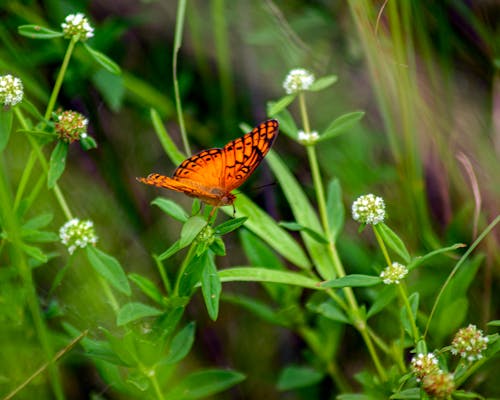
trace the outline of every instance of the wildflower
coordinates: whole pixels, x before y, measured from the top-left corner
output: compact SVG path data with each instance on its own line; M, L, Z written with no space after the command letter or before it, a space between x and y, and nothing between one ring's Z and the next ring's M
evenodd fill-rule
M438 365L438 361L435 355L432 353L424 354L420 353L411 359L411 370L415 375L418 382L419 382L426 376L430 374L434 374L440 371Z
M363 224L377 224L384 221L385 215L385 205L383 199L379 197L372 194L367 194L369 195L364 195L357 198L352 205L352 215L354 220L359 222Z
M457 354L471 362L482 358L482 353L487 347L488 337L484 336L482 330L477 329L476 325L470 324L468 327L460 329L456 334L452 342L451 349L452 354Z
M302 144L307 145L311 145L315 143L319 138L318 132L316 131L309 132L299 131L298 134L298 141Z
M74 218L67 222L60 228L59 235L62 243L68 248L68 251L71 255L78 247L85 248L89 244L95 245L98 239L94 231L93 222L89 220L84 221Z
M70 143L87 137L87 132L88 120L81 114L75 111L66 110L68 111L58 112L56 116L55 130L59 138L64 141Z
M71 143L87 137L87 131L88 120L81 114L75 111L68 111L70 110L57 113L56 117L55 130L59 138L60 139L68 143Z
M447 399L452 394L455 389L455 386L453 378L453 374L439 370L431 374L427 375L423 378L422 385L425 392L429 395L434 397L438 399Z
M65 38L70 39L73 37L78 36L78 40L85 41L94 36L93 32L94 30L89 23L85 15L81 13L71 14L67 16L61 26L63 30Z
M393 264L387 267L380 273L380 277L383 279L383 283L388 285L391 284L399 284L402 279L408 274L408 269L403 265L394 261Z
M0 104L1 104L7 107L14 106L22 101L24 93L22 83L20 79L9 74L0 76Z
M286 77L283 83L283 87L287 94L293 94L302 91L308 90L313 83L315 79L313 74L308 71L304 69L292 69Z

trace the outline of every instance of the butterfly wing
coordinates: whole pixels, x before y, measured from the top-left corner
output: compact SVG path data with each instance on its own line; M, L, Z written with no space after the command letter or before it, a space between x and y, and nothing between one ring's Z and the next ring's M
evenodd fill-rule
M220 200L220 195L218 192L214 192L199 182L186 180L182 181L159 174L153 173L144 178L138 178L139 181L143 183L184 193L189 196L198 198L203 201L209 204L218 204Z
M220 185L227 193L243 184L258 166L268 152L277 136L279 131L279 123L275 120L268 120L256 126L253 130L242 137L229 142L222 150L224 172L221 177Z
M196 197L207 203L214 205L231 204L234 196L228 194L246 181L260 163L271 147L278 134L278 122L274 120L269 120L258 125L250 132L241 137L230 142L223 148L214 148L202 151L184 160L175 170L172 178L156 173L151 174L146 178L138 178L139 181L147 184L165 188L184 193L192 197Z

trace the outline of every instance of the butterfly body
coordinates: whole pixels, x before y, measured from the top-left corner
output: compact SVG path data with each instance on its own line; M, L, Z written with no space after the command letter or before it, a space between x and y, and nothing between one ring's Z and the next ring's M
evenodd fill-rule
M184 193L189 196L197 198L206 203L217 207L232 204L236 198L231 192L245 182L257 167L269 150L278 134L278 122L274 120L269 120L260 124L247 134L230 142L222 148L215 148L202 151L184 160L176 169L172 177L168 177L160 174L154 173L145 178L137 178L140 182Z

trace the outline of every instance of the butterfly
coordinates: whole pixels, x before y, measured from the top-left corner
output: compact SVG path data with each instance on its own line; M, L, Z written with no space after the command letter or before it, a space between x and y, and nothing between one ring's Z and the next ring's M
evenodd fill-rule
M204 150L188 158L181 163L174 172L171 178L154 172L145 178L137 178L140 182L184 193L191 197L197 198L206 203L216 207L228 205L232 205L236 197L230 192L244 183L259 165L271 147L279 132L279 123L275 120L269 120L259 124L250 132L241 137L231 141L222 148L215 148Z

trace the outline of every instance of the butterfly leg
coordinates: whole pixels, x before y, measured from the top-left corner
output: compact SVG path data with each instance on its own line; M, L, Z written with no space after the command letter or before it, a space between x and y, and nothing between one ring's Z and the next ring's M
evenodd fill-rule
M215 215L217 209L219 208L214 206L211 211L208 218L209 221L214 222L212 221L211 221L213 216L214 218L213 219L215 220L216 217L214 217L214 213Z

